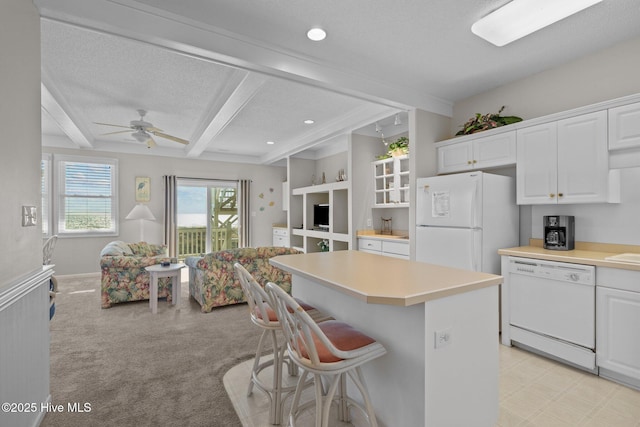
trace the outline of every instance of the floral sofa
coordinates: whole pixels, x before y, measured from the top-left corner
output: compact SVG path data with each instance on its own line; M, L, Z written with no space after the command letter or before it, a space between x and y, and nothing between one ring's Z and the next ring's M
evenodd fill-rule
M149 291L150 277L145 267L171 260L167 255L166 246L151 244L145 242L127 243L120 241L114 241L106 245L101 252L100 256L101 276L101 300L102 308L110 308L112 304L117 303L149 299ZM158 298L166 297L170 301L172 288L170 278L158 278Z
M291 274L269 264L269 258L280 255L301 253L295 249L283 247L258 247L256 248L241 248L214 252L198 257L187 257L184 262L189 268L189 288L190 294L201 306L201 312L211 312L214 307L240 303L246 301L239 281L234 272L234 263L239 262L263 287L268 282L274 282L287 291L291 292Z

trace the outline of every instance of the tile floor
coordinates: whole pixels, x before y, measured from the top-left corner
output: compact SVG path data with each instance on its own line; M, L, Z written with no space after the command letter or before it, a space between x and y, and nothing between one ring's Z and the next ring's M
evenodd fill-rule
M588 427L640 427L640 391L635 390L519 349L500 345L500 413L497 427L529 426L552 427L581 426ZM268 427L268 399L259 391L255 391L251 397L246 397L249 374L251 369L252 361L247 361L231 369L224 377L225 386L244 427ZM313 426L312 413L308 417L300 420L302 426ZM333 426L349 426L350 424L336 422Z

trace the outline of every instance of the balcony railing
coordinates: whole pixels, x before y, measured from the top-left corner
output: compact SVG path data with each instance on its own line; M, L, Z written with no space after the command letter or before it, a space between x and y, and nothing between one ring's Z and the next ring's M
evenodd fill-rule
M181 260L189 256L196 256L207 252L206 245L207 234L206 227L179 227L178 232L177 255ZM211 246L211 251L215 251L234 248L238 248L238 232L237 228L219 228L211 230L212 237Z

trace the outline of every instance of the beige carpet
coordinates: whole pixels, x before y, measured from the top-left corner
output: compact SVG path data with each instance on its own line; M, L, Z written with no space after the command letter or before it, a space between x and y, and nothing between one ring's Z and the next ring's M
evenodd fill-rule
M112 426L242 426L225 391L222 378L229 369L242 361L253 357L260 330L250 323L246 304L218 308L210 313L201 313L198 304L188 297L188 286L183 281L181 306L178 310L163 300L159 301L158 314L152 315L146 301L120 304L108 309L100 309L99 275L60 277L58 281L59 293L56 299L56 313L51 323L51 392L53 405L73 403L90 404L90 413L47 413L41 427Z

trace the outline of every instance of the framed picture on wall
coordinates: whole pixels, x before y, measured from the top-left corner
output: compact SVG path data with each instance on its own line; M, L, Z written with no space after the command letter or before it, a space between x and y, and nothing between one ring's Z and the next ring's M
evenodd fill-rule
M136 202L150 202L150 177L135 177L135 198Z

